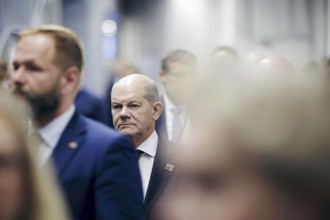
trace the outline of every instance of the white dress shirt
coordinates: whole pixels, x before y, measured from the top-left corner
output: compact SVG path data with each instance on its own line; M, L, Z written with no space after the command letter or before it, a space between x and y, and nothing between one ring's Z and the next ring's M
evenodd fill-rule
M158 144L158 136L156 132L155 131L136 149L143 152L140 157L139 160L139 165L142 182L144 197L145 198L149 184L150 179L154 162L155 157L156 155Z
M39 147L38 149L39 165L42 166L50 157L52 153L59 141L64 130L73 116L75 111L75 108L73 104L68 110L59 116L43 127L38 131L41 139L42 139L42 143Z
M174 112L177 107L173 104L165 93L163 97L164 97L164 101L166 122L166 126L168 137L169 140L173 141L173 136L172 138L173 132L173 128ZM179 143L184 144L188 144L191 137L191 129L190 120L189 116L185 110L182 110L179 116L182 127L181 137L178 141Z

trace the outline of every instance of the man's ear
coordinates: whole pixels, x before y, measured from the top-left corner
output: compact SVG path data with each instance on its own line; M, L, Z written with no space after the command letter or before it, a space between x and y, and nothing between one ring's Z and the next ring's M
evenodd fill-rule
M73 66L66 69L61 78L61 86L62 90L61 90L63 95L68 95L76 93L79 87L80 81L80 77L81 73L79 69L77 67Z
M155 102L153 105L153 118L155 122L160 116L163 108L163 106L161 102L160 102Z

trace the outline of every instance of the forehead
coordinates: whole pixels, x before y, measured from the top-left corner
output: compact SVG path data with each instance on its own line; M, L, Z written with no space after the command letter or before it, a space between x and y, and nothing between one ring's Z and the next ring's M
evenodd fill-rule
M186 74L193 73L195 70L195 64L192 62L187 62L183 63L179 62L169 62L168 64L169 72L176 74Z
M129 84L127 83L121 83L114 86L111 96L111 99L117 101L127 101L136 100L140 101L144 99L145 99L145 87L140 83Z
M53 57L55 50L55 43L53 38L45 34L32 34L34 35L30 35L22 37L16 44L15 51L15 59L39 59L37 60L44 59L50 59Z

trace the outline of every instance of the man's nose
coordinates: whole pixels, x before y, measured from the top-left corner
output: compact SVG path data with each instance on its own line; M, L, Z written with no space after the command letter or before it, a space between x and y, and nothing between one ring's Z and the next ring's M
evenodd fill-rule
M129 118L130 116L129 109L127 107L123 107L120 112L120 117L123 118Z
M20 68L16 70L13 70L10 74L10 80L13 84L17 85L21 85L25 84L26 80L26 75L23 69L24 68Z

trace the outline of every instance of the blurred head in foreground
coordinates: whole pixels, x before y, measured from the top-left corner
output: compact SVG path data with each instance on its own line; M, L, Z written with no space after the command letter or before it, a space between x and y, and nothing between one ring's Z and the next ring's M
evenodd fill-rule
M265 77L258 80L239 79L230 86L222 87L215 83L210 82L204 86L203 94L195 95L194 122L195 129L193 145L189 148L183 149L177 161L176 168L176 173L159 203L158 210L162 219L181 220L310 220L322 220L329 219L330 183L330 140L328 132L330 128L329 104L329 89L319 83L320 79L312 83L310 79L301 81L291 78L282 77L274 71L275 76L280 76L276 81L273 77Z
M197 61L195 55L190 52L183 50L172 50L162 59L161 63L160 76L160 80L163 85L165 89L165 93L172 103L177 106L181 105L184 101L191 85L191 81L195 74L197 69Z
M30 116L26 113L29 112L25 105L3 91L0 94L0 220L15 220L19 219L30 220L51 220L68 219L64 213L63 202L61 199L54 180L52 178L50 170L46 168L42 171L38 170L35 160L33 146L27 141L26 134L26 124L23 122Z

